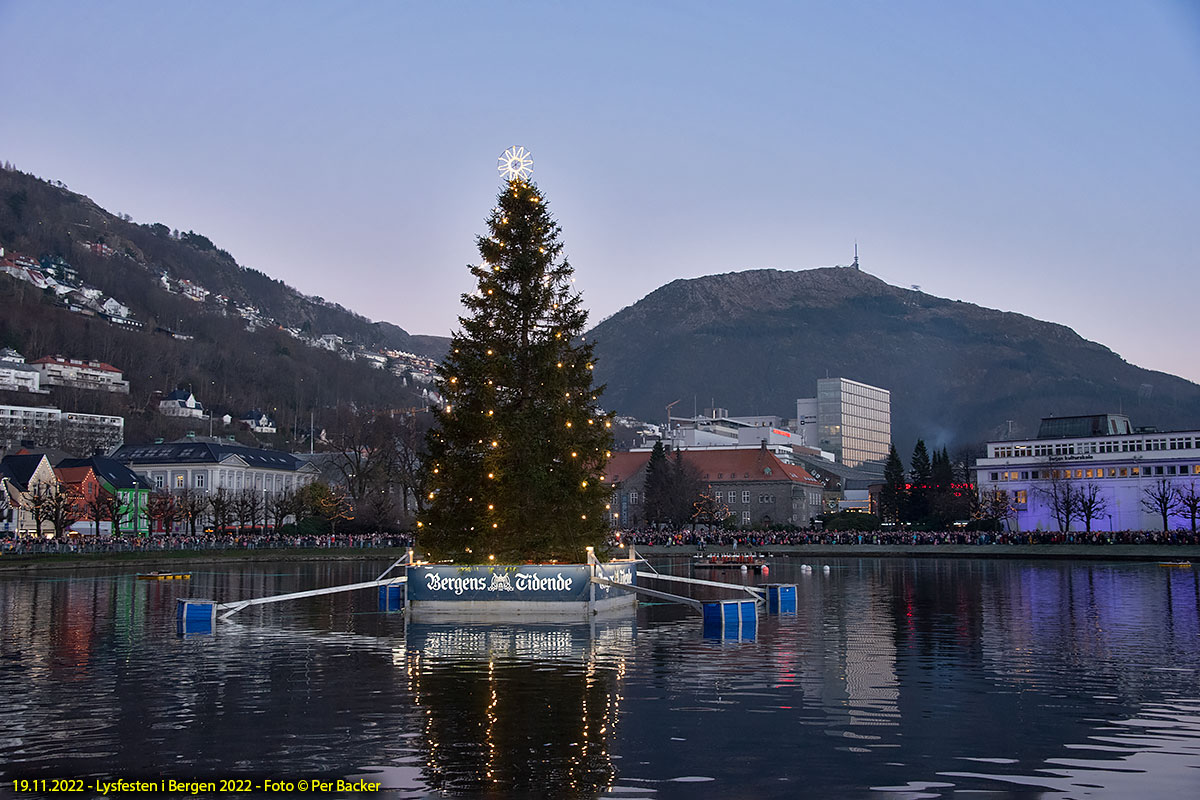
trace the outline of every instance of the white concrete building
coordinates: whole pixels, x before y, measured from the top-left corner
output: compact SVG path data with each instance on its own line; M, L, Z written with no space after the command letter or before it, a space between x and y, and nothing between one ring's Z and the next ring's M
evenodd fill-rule
M55 407L0 406L0 447L7 448L17 446L24 441L33 441L37 446L56 447L82 455L97 449L109 451L123 444L124 418L120 416L64 412Z
M1200 491L1200 430L1176 431L1135 431L1124 414L1099 415L1042 419L1038 438L987 443L987 457L977 460L977 485L982 496L999 489L1005 492L1013 512L1007 524L1014 530L1059 530L1052 494L1066 487L1077 490L1094 488L1104 507L1092 522L1092 530L1162 530L1161 516L1145 507L1143 500L1161 484L1183 490L1193 487ZM1181 509L1169 517L1169 528L1190 527L1190 517ZM1084 530L1084 524L1077 517L1072 523L1071 530Z
M156 490L178 490L188 488L211 494L221 489L231 492L250 490L269 495L288 490L296 490L316 480L320 474L317 468L286 452L247 447L235 444L202 439L197 437L167 443L126 445L116 451L111 458L127 464Z

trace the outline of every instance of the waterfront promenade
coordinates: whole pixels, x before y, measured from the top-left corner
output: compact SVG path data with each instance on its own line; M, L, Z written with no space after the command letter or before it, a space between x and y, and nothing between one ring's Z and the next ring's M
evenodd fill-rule
M824 557L927 557L1113 559L1129 560L1200 561L1200 536L1189 531L1045 532L978 532L956 531L922 532L881 531L873 532L777 532L765 531L704 533L696 532L625 532L618 540L623 544L632 541L641 555L691 555L703 552L721 552L752 551L767 554Z
M1078 544L1015 544L967 545L945 544L804 544L800 545L769 545L751 549L755 552L777 556L814 557L991 558L1161 561L1166 562L1200 562L1200 545L1120 544L1102 546ZM700 552L739 552L734 547L707 547L702 551L696 545L637 545L637 553L643 556L690 556Z
M643 556L691 556L698 553L751 551L776 556L815 557L873 557L1034 558L1200 562L1200 542L1189 532L1027 533L926 532L918 533L746 532L710 534L686 532L652 533L627 531L609 541L614 554L631 540ZM294 536L258 535L237 536L202 534L128 538L105 537L97 539L11 539L0 542L0 570L79 563L189 561L327 560L394 557L413 544L412 538L404 534Z

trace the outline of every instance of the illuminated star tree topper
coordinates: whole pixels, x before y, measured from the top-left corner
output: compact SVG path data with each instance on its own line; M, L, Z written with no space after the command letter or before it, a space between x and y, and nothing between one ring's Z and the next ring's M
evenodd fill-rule
M514 145L505 151L499 158L498 170L505 181L517 180L522 181L528 181L533 169L533 160L530 152L523 147Z

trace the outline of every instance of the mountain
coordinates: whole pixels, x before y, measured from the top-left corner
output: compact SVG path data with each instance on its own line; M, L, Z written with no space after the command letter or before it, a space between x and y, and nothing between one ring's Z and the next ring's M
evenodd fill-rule
M736 414L773 414L794 418L796 398L815 396L817 378L842 376L891 390L892 436L905 457L919 436L932 446L973 446L988 439L1035 434L1040 417L1124 411L1135 424L1163 429L1195 427L1200 416L1200 384L1129 364L1103 345L1085 340L1066 326L896 287L855 268L823 268L803 271L754 270L671 282L595 326L586 336L597 340L597 380L607 384L603 405L646 420L662 421L667 403L682 399L674 414L714 404Z
M201 233L173 231L163 224L136 224L127 216L110 213L62 184L46 181L7 167L0 170L0 266L7 275L0 275L0 347L13 347L28 360L51 355L112 363L130 380L130 395L101 397L99 392L57 389L48 397L3 392L0 402L28 404L55 403L67 410L127 415L126 439L177 433L153 413L159 394L190 385L204 405L236 416L256 408L273 414L282 430L305 429L339 405L398 408L427 405L428 399L408 370L445 354L449 338L413 335L390 323L374 322L319 297L309 297L257 270L246 268Z

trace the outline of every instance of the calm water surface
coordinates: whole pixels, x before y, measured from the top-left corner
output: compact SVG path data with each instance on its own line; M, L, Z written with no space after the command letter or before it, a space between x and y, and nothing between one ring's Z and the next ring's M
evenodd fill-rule
M215 778L237 776L381 780L389 797L864 798L980 797L1171 798L1200 797L1200 569L1163 568L1155 564L1083 564L970 560L824 559L808 574L797 561L777 559L768 580L799 583L799 613L766 619L744 639L705 638L698 617L675 606L642 606L635 617L593 625L424 625L378 610L374 592L359 592L249 609L212 636L178 637L173 626L176 595L233 599L371 579L386 563L290 563L195 567L191 584L135 581L132 567L0 575L0 776L23 777ZM728 572L729 581L759 581L757 576Z

